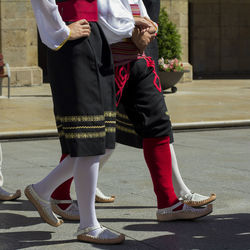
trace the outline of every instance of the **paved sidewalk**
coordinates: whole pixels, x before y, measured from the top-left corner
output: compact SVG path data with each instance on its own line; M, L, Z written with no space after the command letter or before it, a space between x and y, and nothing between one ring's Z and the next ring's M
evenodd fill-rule
M204 127L245 126L244 129L234 129L187 132L175 133L175 148L182 174L187 184L194 191L206 195L214 191L217 195L217 199L214 205L214 211L211 215L197 221L181 222L158 223L155 216L156 208L156 203L149 174L144 162L141 150L119 145L99 178L99 185L105 193L117 195L116 203L107 205L101 204L96 205L98 217L102 224L126 235L126 241L123 245L115 246L101 246L77 242L73 236L78 226L78 222L67 222L59 228L54 228L44 223L24 195L19 200L12 202L0 202L0 250L31 249L58 249L62 250L75 249L120 249L129 250L133 249L144 250L158 249L167 250L189 250L193 249L206 250L250 250L250 172L249 168L250 156L250 128L249 124L250 116L249 102L250 98L250 80L204 80L183 84L177 84L178 90L175 94L166 94L166 99L175 129L191 127ZM0 139L16 136L56 135L49 85L33 87L11 88L11 99L0 97ZM13 191L18 188L24 189L26 185L39 180L57 165L60 155L58 139L32 139L24 141L20 140L13 141L3 140L2 144L4 160L3 173L5 177L5 188ZM74 186L71 191L74 197Z
M249 167L250 157L250 129L235 129L233 130L219 130L196 132L182 132L175 135L175 148L183 178L191 190L205 194L213 192L217 193L217 199L214 204L214 211L211 215L195 221L184 221L160 223L156 222L156 203L150 178L141 150L119 145L100 175L98 186L107 194L115 194L117 198L114 204L96 204L98 219L103 225L126 235L126 240L124 244L116 246L103 246L77 242L73 234L77 230L78 222L66 222L57 229L44 223L24 195L19 200L12 202L0 202L0 250L28 249L33 250L47 249L74 250L80 249L87 250L97 249L118 250L218 250L250 250L250 171ZM26 185L38 181L55 167L60 157L58 140L29 140L31 141L2 142L4 161L3 171L5 178L5 186L9 191L20 187L23 192ZM74 197L74 189L71 193Z
M177 84L178 91L174 94L170 93L166 94L165 97L172 121L174 129L196 127L215 127L247 125L250 126L250 110L249 106L250 94L250 80L196 80L191 83ZM41 86L25 87L17 87L11 89L11 99L0 97L0 139L12 135L21 135L25 136L29 134L34 134L43 136L46 134L56 134L55 122L53 115L53 107L50 89L48 83ZM3 94L7 95L7 88L3 88Z

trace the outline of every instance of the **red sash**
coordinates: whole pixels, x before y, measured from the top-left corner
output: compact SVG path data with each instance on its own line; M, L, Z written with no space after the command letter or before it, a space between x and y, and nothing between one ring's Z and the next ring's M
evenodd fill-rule
M86 19L87 21L94 22L98 21L98 13L97 0L58 0L57 3L60 14L64 22L72 22L77 21L82 19Z

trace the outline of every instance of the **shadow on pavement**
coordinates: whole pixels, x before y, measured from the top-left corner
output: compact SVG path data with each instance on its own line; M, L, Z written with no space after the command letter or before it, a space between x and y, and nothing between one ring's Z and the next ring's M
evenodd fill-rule
M27 217L22 215L10 213L0 213L0 229L7 229L19 227L25 227L34 225L38 224L43 223L42 219L39 217Z
M17 199L19 200L11 201L1 201L0 204L0 210L4 210L17 211L36 211L36 210L33 206L29 201L25 200Z
M13 249L11 250L19 249L43 246L45 247L51 245L63 244L75 242L77 240L67 240L53 241L49 241L52 237L52 233L54 232L36 231L27 231L25 232L19 232L1 233L0 236L1 247L0 245L1 250L8 250ZM70 245L69 248L70 250Z
M231 214L212 216L206 217L200 220L190 221L163 222L156 224L137 224L126 226L123 229L132 231L161 232L166 232L166 235L156 237L143 240L144 244L153 246L157 249L180 250L198 249L207 250L220 250L224 249L245 250L250 250L250 214Z

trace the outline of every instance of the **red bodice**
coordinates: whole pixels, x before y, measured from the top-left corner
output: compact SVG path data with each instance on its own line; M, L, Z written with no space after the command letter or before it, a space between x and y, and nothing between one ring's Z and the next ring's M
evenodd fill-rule
M85 19L90 22L96 22L98 19L98 13L97 0L58 0L57 3L60 14L65 22L72 22L77 21L83 19Z

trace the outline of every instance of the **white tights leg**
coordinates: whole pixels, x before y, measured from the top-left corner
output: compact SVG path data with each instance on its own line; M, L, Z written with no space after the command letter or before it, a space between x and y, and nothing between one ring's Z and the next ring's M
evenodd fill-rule
M172 179L175 192L178 198L179 197L183 197L187 194L191 194L191 192L185 184L181 176L178 165L174 149L173 144L170 144L171 155L172 161Z
M52 193L58 186L73 176L73 172L74 164L76 159L77 158L68 156L55 168L43 179L39 182L33 185L33 187L39 196L45 200L49 201Z
M99 168L99 170L100 172L102 168L107 161L108 161L114 150L112 149L106 149L106 151L105 155L101 156ZM101 190L97 187L96 190L96 195L101 198L104 199L110 199L111 197L112 196L107 196L104 194L103 194Z
M78 204L80 216L80 223L79 230L84 229L90 227L96 227L100 226L96 216L95 207L95 193L97 184L99 168L99 163L101 156L91 156L87 157L78 157L75 162L74 169L73 173ZM113 238L117 236L111 232L102 228L99 228L87 233L95 237L101 233L102 233L102 237L107 238ZM110 150L106 150L106 154L110 154Z
M100 156L91 156L87 157L78 157L75 162L74 169L73 173L78 204L80 216L80 228L82 229L88 227L98 226L99 224L96 217L95 208L95 192L98 178L99 164Z

